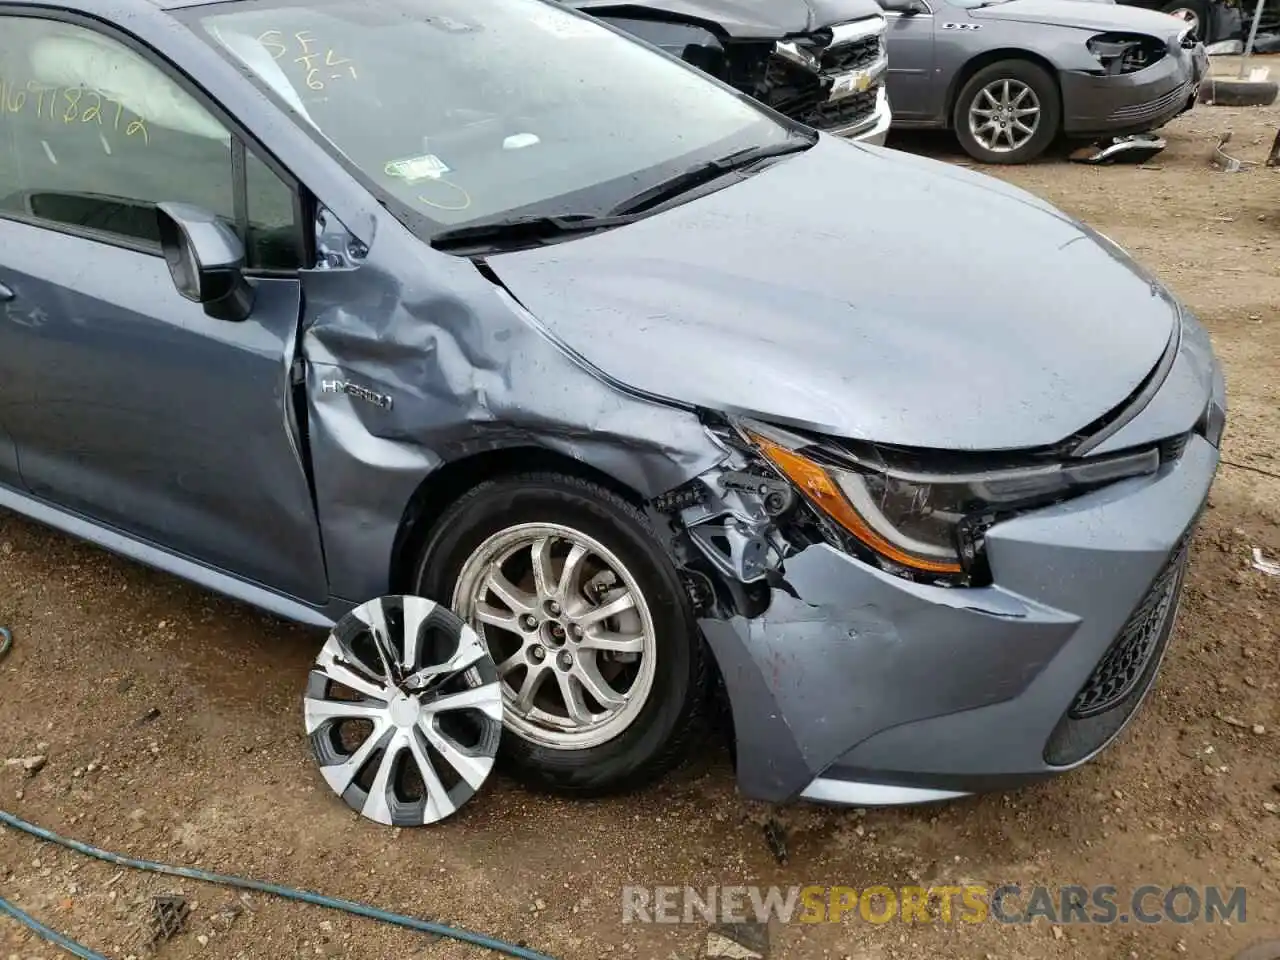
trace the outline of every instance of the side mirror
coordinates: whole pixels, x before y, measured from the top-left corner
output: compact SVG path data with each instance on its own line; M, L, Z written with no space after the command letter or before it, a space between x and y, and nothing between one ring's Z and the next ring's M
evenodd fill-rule
M216 319L237 322L247 319L254 303L254 289L243 275L245 252L242 242L230 228L206 210L186 204L164 203L156 207L162 250L176 288L185 299L204 305L206 314Z

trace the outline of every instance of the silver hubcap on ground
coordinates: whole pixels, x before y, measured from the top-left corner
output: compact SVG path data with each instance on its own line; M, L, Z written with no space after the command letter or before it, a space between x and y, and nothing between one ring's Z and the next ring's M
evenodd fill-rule
M969 111L970 131L976 141L986 149L996 153L1009 153L1025 145L1037 131L1041 118L1041 105L1035 93L1027 84L1015 79L994 80L982 88L972 100Z
M527 741L554 749L583 750L612 740L635 720L652 690L656 653L652 615L634 576L605 545L576 530L557 524L521 524L496 533L479 546L462 566L452 601L454 610L477 629L498 667L507 728Z
M502 701L496 668L475 632L449 610L423 598L391 595L358 607L335 624L309 676L304 703L306 729L323 777L348 805L376 823L416 827L446 818L475 795L492 770L502 729Z

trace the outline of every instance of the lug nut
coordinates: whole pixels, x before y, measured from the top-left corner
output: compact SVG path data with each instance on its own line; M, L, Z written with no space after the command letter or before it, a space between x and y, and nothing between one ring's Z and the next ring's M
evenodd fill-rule
M536 618L530 614L526 614L521 619L521 626L526 630L533 630L538 626L538 622Z
M536 661L542 661L545 656L545 650L540 646L534 646L531 650L531 656Z
M566 650L559 655L559 665L564 669L570 669L574 663L572 657Z

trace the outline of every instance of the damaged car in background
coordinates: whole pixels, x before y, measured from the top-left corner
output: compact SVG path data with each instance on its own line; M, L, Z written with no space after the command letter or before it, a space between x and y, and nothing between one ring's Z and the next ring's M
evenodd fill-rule
M581 795L649 783L680 760L718 691L730 704L739 788L750 798L864 804L935 800L1039 779L1082 764L1115 739L1150 690L1170 640L1192 536L1217 468L1227 405L1221 369L1197 318L1112 242L1028 193L968 170L818 133L585 15L542 0L172 0L16 0L0 11L0 74L16 89L81 91L75 123L53 122L32 96L0 120L0 506L285 617L322 628L369 598L408 593L447 603L474 627L502 677L505 764L527 782ZM305 688L329 783L412 824L433 788L474 777L467 729L436 727L394 663L414 651L360 648L350 636ZM1018 296L993 297L972 279L976 249L1018 280ZM454 680L470 684L475 670L459 649Z
M882 145L891 125L892 115L886 89L885 19L875 0L772 0L768 3L713 0L563 0L567 5L586 12L679 57L797 121L838 136Z
M1190 25L1174 16L1133 7L1077 0L881 0L888 18L889 92L896 128L951 129L968 155L983 163L1012 164L1034 161L1059 137L1084 141L1135 136L1157 130L1194 106L1200 81L1208 71L1208 57Z

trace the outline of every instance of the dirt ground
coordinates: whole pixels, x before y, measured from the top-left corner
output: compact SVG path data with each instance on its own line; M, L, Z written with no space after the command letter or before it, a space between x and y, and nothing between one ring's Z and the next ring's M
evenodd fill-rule
M726 751L717 746L649 792L609 801L566 803L498 781L446 825L414 831L391 831L357 819L322 784L304 743L299 696L319 637L0 512L0 621L16 631L15 649L0 665L0 757L48 756L36 775L0 766L0 807L59 832L132 855L268 879L488 932L567 960L627 957L692 960L705 943L705 925L622 925L620 889L624 884L821 884L1001 883L1246 886L1247 922L1227 925L871 925L855 917L840 925L776 925L771 955L786 958L959 958L1124 960L1182 956L1225 960L1253 942L1280 936L1280 582L1250 567L1251 546L1280 559L1280 168L1223 173L1208 164L1219 132L1232 130L1235 155L1261 161L1280 122L1280 109L1199 108L1166 129L1170 147L1147 167L1095 168L1058 160L996 173L1047 198L1120 242L1167 281L1206 322L1227 370L1230 410L1223 465L1198 542L1176 637L1157 688L1124 738L1091 765L1046 785L927 809L859 812L795 806L780 814L789 834L789 862L779 866L761 834L766 811L736 797ZM180 891L195 903L188 930L159 948L160 957L268 960L480 957L484 952L307 906L183 881L118 870L8 831L0 831L0 895L112 958L146 955L136 937L151 895ZM0 960L35 960L61 954L0 917ZM945 137L901 143L961 163ZM997 267L975 251L975 278Z

